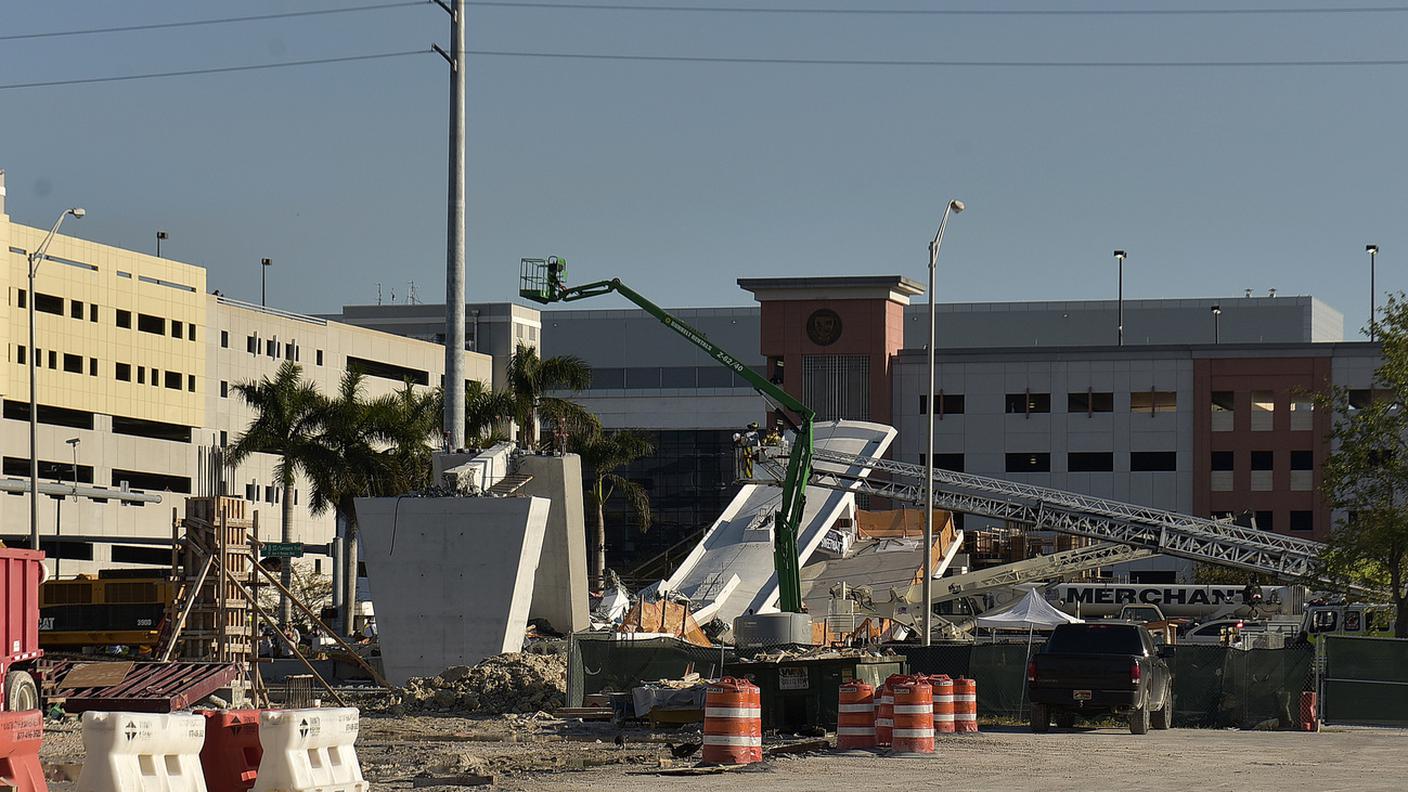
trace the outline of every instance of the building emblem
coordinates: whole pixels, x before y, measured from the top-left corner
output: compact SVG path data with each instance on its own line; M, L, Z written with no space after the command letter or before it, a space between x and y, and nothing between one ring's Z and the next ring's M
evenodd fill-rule
M840 338L842 331L842 322L838 314L830 309L823 308L815 311L808 317L806 324L807 337L815 344L819 346L828 346L834 343Z

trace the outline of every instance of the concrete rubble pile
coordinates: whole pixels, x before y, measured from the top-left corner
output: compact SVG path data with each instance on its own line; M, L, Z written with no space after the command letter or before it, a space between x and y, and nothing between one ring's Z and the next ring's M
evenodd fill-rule
M474 667L452 666L434 677L411 678L400 692L399 708L408 712L434 712L467 715L492 715L549 711L566 705L566 656L552 654L507 653L488 658Z

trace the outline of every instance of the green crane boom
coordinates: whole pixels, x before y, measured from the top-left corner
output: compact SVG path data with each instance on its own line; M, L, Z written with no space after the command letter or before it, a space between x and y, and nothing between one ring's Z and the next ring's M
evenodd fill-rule
M782 502L774 523L774 563L778 578L780 611L802 613L797 542L804 507L806 484L811 476L814 412L810 408L709 340L705 334L673 316L617 279L600 281L569 287L565 285L566 261L553 256L547 259L522 259L520 296L541 303L570 302L615 292L629 300L744 379L794 423L796 439L791 448L782 493Z

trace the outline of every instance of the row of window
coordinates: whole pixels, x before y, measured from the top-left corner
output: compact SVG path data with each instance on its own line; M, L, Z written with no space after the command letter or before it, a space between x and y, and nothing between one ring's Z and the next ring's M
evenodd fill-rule
M1085 391L1068 393L1066 413L1112 413L1114 409L1114 392ZM1029 392L1011 393L1005 395L1005 413L1026 415L1051 413L1052 409L1052 394ZM1130 392L1130 411L1136 413L1174 412L1176 408L1176 393L1171 391L1151 391ZM960 394L944 394L941 390L936 396L937 416L956 415L965 413L965 397ZM919 415L928 414L928 394L919 394Z
M1129 471L1134 472L1165 472L1177 470L1177 453L1172 451L1129 452ZM1066 471L1071 472L1114 472L1114 452L1069 452L1067 456ZM1017 452L1005 454L1005 471L1009 473L1038 473L1051 472L1051 454L1047 452ZM933 456L935 468L964 472L964 455L960 453L944 453ZM926 464L926 454L919 453L919 464Z
M261 338L256 334L250 334L247 338L247 352L254 355L266 355L273 360L283 358L291 362L301 362L301 347L294 341L284 343L275 338L266 340ZM222 329L220 338L221 348L229 348L229 332ZM318 367L323 365L323 350L317 349L315 357L315 363Z
M86 373L93 378L98 376L99 362L97 358L90 357L85 360L84 356L68 353L59 353L52 350L36 349L36 360L38 367L78 374ZM172 371L161 371L154 367L136 366L135 371L137 384L150 384L155 387L164 385L168 389L196 392L196 375ZM118 361L114 366L114 379L127 382L133 381L134 366ZM28 364L27 347L17 345L15 358L18 365Z
M1212 451L1211 456L1211 471L1233 471L1235 467L1235 451ZM1254 471L1270 471L1274 469L1274 451L1257 451L1250 451L1250 469ZM1290 469L1294 471L1308 471L1313 470L1313 452L1309 450L1292 450L1290 454Z
M1291 510L1289 514L1289 519L1285 529L1294 532L1313 532L1315 525L1314 512L1307 510ZM1277 529L1274 518L1274 512L1269 510L1257 510L1252 513L1255 528L1264 531L1272 531ZM1234 515L1230 512L1216 512L1211 515L1213 519L1233 519Z
M136 330L165 337L169 333L172 338L189 340L193 342L197 340L195 324L174 319L169 320L165 318L143 313L136 313ZM67 314L71 319L82 320L86 317L89 322L98 323L100 305L70 298ZM65 315L65 298L35 291L34 310L61 316ZM128 329L133 328L134 312L124 309L114 309L114 320L117 327ZM27 308L28 296L26 289L16 289L16 305L22 309Z

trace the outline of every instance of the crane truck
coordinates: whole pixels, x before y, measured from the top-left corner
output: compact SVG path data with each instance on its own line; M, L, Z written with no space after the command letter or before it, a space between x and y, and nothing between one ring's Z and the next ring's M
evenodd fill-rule
M790 394L708 339L704 333L670 314L617 279L596 281L574 286L566 285L567 261L556 256L543 259L521 259L520 293L522 297L542 304L565 303L616 293L643 309L665 326L708 354L711 358L744 379L771 404L775 412L795 433L782 482L782 498L774 523L773 540L774 566L778 579L780 612L793 615L803 613L797 539L802 520L806 487L811 476L815 412ZM753 619L766 618L772 614L754 614Z

